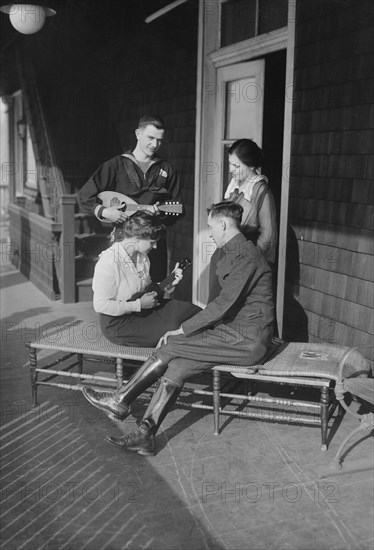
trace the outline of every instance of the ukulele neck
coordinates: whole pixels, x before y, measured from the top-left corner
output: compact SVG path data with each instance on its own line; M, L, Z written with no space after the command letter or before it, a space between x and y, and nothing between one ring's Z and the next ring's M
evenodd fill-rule
M160 289L162 291L163 291L173 282L175 278L174 274L169 274L164 280L158 283L156 283Z

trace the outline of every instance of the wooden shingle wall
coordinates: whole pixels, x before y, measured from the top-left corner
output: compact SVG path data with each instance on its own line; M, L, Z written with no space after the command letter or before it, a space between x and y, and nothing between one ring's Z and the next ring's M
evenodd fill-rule
M323 341L354 346L372 345L374 332L373 305L373 225L374 219L373 196L374 163L373 158L374 86L373 69L374 5L371 1L339 0L297 0L293 124L291 152L289 215L289 235L287 257L285 320L286 338L318 342ZM366 353L373 355L373 348Z

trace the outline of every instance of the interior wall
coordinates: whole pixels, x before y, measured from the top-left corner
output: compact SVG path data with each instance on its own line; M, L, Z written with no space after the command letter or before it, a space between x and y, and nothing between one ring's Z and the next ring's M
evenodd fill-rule
M284 126L285 88L286 66L286 50L281 50L265 56L265 76L264 99L263 134L262 147L265 157L263 169L263 173L267 176L270 188L273 194L276 210L276 216L279 236L280 213L281 209L282 181L283 183L282 172L283 140ZM276 301L276 295L278 268L278 262L276 261L274 272L274 297Z
M269 179L269 184L274 196L277 212L278 225L279 221L282 175L282 163L284 120L285 82L286 60L286 50L282 50L265 56L265 75L264 98L263 137L262 146L265 156L263 171Z

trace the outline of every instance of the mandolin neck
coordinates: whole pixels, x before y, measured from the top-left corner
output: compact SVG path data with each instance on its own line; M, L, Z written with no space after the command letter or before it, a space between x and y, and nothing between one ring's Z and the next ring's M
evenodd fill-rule
M137 204L127 204L126 206L126 210L129 211L145 210L150 211L152 210L152 206L151 205Z

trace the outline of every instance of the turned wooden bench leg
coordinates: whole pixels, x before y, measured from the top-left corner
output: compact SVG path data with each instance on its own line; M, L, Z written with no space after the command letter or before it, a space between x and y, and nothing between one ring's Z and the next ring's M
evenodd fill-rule
M78 373L81 374L83 373L83 354L77 354L77 361Z
M321 387L321 396L320 400L321 406L321 413L320 411L321 419L321 433L322 445L321 450L326 452L327 448L327 434L328 430L329 410L330 397L329 394L329 387Z
M123 359L118 357L116 359L116 372L117 388L118 390L122 387L123 383Z
M36 370L37 366L37 353L35 348L30 348L29 354L30 370L31 387L32 395L32 401L33 407L37 407L37 374Z
M221 386L220 377L220 371L214 369L213 376L213 401L214 423L214 435L219 435L219 422L220 400L220 390Z

